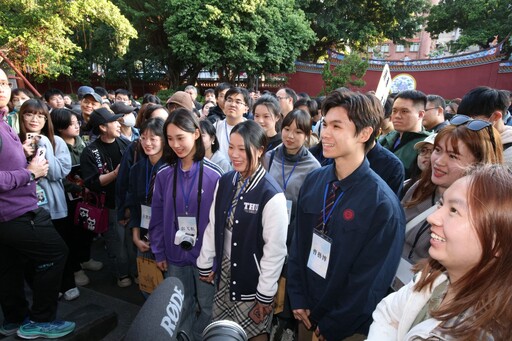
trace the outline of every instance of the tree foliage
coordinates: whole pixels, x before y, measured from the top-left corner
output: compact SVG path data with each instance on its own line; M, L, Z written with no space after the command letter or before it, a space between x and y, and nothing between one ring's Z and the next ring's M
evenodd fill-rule
M250 75L256 75L265 71L271 73L293 71L295 60L315 39L303 12L294 7L294 1L284 0L214 0L206 2L199 0L169 0L169 10L172 14L165 23L165 29L169 37L169 45L174 55L187 66L187 70L195 71L201 68L207 68L218 72L222 80L233 81L240 72L246 72Z
M368 46L374 46L389 39L397 43L412 37L419 31L424 20L423 14L427 12L430 5L428 0L351 0L347 1L335 0L326 0L322 1L312 0L298 0L300 8L304 10L308 19L312 22L312 27L319 40L302 56L306 59L316 61L320 56L325 55L328 49L334 49L343 50L343 46L348 46L352 49L362 51Z
M122 60L115 61L111 63L111 76L113 77L120 72L124 71L129 76L135 77L137 75L131 73L136 72L145 80L152 80L165 78L169 79L170 87L174 87L179 81L181 70L185 67L178 63L169 46L169 37L163 28L166 20L171 14L169 11L168 0L113 0L118 6L138 31L139 35L138 39L134 40L130 43L129 52Z
M84 48L88 48L90 34L100 23L107 26L110 31L109 41L104 41L98 48L111 48L111 57L121 56L126 52L129 40L137 36L137 32L115 6L108 0L77 0L73 1L59 0L47 0L43 1L33 0L3 0L0 15L0 47L6 51L8 56L16 65L40 80L44 78L54 78L62 74L69 74L71 70L71 63L76 53L80 52ZM71 37L82 34L84 38L82 47L75 43Z
M433 6L428 17L428 24L426 29L431 33L433 37L437 37L440 33L452 31L457 28L461 28L461 36L457 41L451 44L451 50L455 51L462 50L472 45L477 45L483 48L489 47L489 43L493 41L497 35L499 40L505 38L508 34L512 33L512 5L510 0L441 0L437 6Z
M358 54L353 53L346 55L344 59L340 60L339 64L332 68L329 60L324 66L322 77L325 84L324 93L326 94L340 87L345 87L349 88L365 86L366 82L362 79L366 73L369 65L367 60L363 60Z

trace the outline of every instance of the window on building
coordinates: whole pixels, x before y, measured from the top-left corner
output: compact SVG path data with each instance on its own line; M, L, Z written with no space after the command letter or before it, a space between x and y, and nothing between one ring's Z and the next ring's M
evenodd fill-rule
M419 43L413 43L410 47L410 52L418 52L419 50Z
M381 52L387 52L385 53L389 52L389 45L387 44L383 45L381 47Z
M404 52L405 48L404 45L396 45L396 50L394 51L399 52Z

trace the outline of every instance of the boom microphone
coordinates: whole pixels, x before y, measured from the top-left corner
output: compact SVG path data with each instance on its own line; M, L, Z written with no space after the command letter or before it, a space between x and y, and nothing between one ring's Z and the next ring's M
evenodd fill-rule
M128 331L124 340L128 341L149 340L182 340L178 336L180 329L180 320L182 312L183 304L186 292L181 281L177 278L173 277L169 277L164 280L153 292L146 301L137 315Z

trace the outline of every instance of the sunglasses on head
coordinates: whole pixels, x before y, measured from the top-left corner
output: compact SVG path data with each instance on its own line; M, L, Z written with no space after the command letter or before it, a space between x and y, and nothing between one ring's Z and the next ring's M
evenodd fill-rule
M490 139L493 147L494 151L496 151L496 146L493 129L492 125L490 122L478 119L473 119L467 115L457 114L449 121L451 125L458 126L465 125L470 131L479 131L486 128L489 130Z

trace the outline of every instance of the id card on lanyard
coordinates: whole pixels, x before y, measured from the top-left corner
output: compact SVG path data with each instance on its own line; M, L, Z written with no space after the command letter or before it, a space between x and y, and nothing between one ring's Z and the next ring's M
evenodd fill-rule
M196 217L192 216L178 216L178 229L184 233L188 235L193 237L195 240L197 237L197 230Z
M326 226L335 208L343 196L343 191L336 197L329 198L330 204L328 204L327 195L329 191L330 183L328 183L325 188L323 201L322 216L322 230L320 231L314 228L313 233L311 247L307 266L309 268L320 276L325 279L327 273L331 251L332 239L326 234ZM329 206L330 206L329 212L326 212ZM335 190L336 186L333 184Z
M315 230L313 234L312 242L309 256L307 265L309 269L310 269L316 273L320 276L325 279L327 272L329 263L332 241L328 236L324 235L319 232Z
M153 191L153 188L151 188L151 180L153 179L153 175L154 165L149 168L149 161L147 158L146 162L145 179L145 189L146 205L141 204L141 216L140 227L148 230L151 217L151 207L148 201L148 195L150 191ZM154 182L153 185L154 187Z
M141 228L148 229L151 218L151 207L146 205L141 205L141 221L140 226Z

